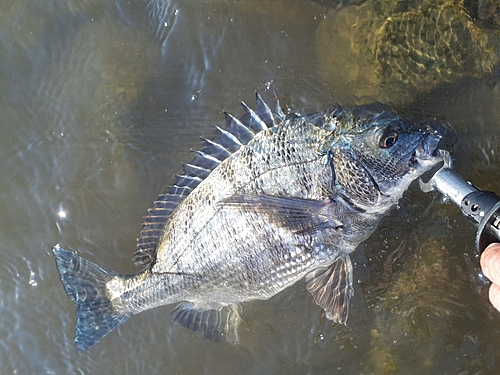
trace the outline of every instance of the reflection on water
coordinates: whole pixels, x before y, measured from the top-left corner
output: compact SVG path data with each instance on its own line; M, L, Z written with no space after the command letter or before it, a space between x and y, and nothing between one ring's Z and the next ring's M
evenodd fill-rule
M350 311L349 326L334 326L322 315L301 282L268 301L255 301L242 306L246 322L240 345L211 343L169 321L169 306L148 311L133 318L88 352L79 353L74 345L74 307L63 292L50 250L57 243L78 250L87 258L126 274L136 270L130 260L143 216L157 194L161 193L190 158L189 149L199 148L199 136L210 136L212 123L222 124L222 109L239 114L238 100L252 101L256 88L269 101L275 90L284 104L301 113L357 102L366 86L359 82L333 82L330 77L345 77L355 60L338 41L351 29L329 26L331 43L323 44L326 23L343 14L362 18L358 11L376 3L355 8L332 1L282 0L270 1L156 1L131 3L124 1L46 1L38 3L5 0L0 2L0 166L3 177L0 181L0 313L0 362L4 373L87 373L232 373L482 373L495 372L499 356L497 341L500 317L490 306L481 287L475 285L471 267L478 266L473 247L474 231L454 207L442 205L437 197L413 189L367 242L355 254L355 276L359 281ZM477 69L475 62L496 59L491 49L475 54L474 49L464 51L460 74L422 89L422 83L397 86L402 97L407 94L416 100L402 111L427 115L452 124L458 139L452 150L458 171L482 187L500 192L499 86L487 69ZM390 84L380 85L380 75L362 100L388 100L382 95ZM324 53L334 69L325 78ZM424 70L418 77L429 79ZM458 27L470 21L459 20Z

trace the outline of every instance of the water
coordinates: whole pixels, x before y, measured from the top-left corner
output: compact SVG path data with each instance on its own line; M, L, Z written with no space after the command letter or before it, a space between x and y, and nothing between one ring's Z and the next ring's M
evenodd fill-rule
M337 103L346 105L382 99L356 81L336 86L317 49L337 49L334 33L330 45L318 36L317 30L332 27L324 23L335 17L337 2L296 0L257 1L195 0L138 2L114 1L46 1L38 3L2 0L0 4L0 192L0 363L4 374L136 374L217 374L430 373L448 374L497 373L500 315L489 306L484 288L477 285L473 276L478 263L473 247L474 230L460 215L455 207L441 204L438 197L412 189L400 203L401 209L387 217L373 236L355 254L356 293L350 309L349 326L333 326L316 306L301 282L268 301L256 301L242 306L246 323L240 345L212 343L172 323L168 317L171 307L157 308L134 317L88 352L78 352L73 342L75 308L62 289L50 250L56 243L78 250L84 257L123 273L135 272L131 259L142 220L153 199L174 181L172 175L181 172L181 163L192 159L189 149L200 148L199 136L211 136L211 124L223 124L222 110L240 115L239 99L253 105L253 90L257 90L270 102L275 91L283 103L298 112L313 112ZM456 82L446 82L423 94L405 92L401 97L414 99L398 104L398 109L416 116L425 115L453 125L457 141L451 148L457 171L483 188L500 192L499 85L493 73L465 74ZM336 68L341 77L349 67L339 64Z

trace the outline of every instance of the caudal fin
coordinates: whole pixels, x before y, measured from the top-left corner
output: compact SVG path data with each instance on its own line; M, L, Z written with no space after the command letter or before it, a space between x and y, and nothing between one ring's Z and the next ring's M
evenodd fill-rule
M56 259L56 265L65 290L69 298L77 305L76 318L77 318L75 343L80 350L86 350L97 343L110 332L128 319L130 317L116 312L107 294L106 283L119 274L103 268L82 258L73 252L62 249L57 244L53 249L53 253Z

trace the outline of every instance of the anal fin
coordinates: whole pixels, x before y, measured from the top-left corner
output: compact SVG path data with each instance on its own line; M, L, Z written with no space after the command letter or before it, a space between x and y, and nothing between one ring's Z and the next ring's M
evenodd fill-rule
M239 342L238 329L242 320L239 314L240 307L234 304L223 306L217 309L209 308L202 306L198 306L189 302L182 302L176 306L170 315L173 321L182 326L189 329L194 332L201 333L206 338L212 341L218 341L224 338L229 342L235 344Z
M327 268L321 268L314 271L306 276L307 288L312 295L316 303L324 308L327 318L337 323L345 324L348 318L349 306L349 302L354 293L352 285L353 281L353 272L350 258L347 254L340 257L332 264Z

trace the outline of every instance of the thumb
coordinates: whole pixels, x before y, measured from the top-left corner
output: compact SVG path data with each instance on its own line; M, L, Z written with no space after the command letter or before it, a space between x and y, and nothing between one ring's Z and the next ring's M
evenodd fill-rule
M500 243L495 243L488 246L484 252L482 253L480 261L483 272L493 283L500 284Z

